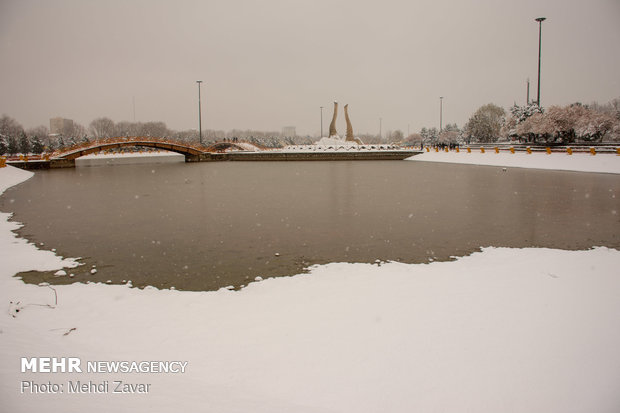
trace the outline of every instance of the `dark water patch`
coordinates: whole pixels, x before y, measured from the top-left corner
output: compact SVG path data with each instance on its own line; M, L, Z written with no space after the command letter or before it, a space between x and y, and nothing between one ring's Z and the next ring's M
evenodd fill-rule
M465 255L487 246L583 249L601 245L620 249L620 180L617 175L534 170L478 166L389 161L349 162L292 162L132 165L37 172L31 180L8 190L0 199L0 210L15 212L14 219L25 224L19 235L54 248L63 256L86 257L85 268L96 265L99 272L81 277L92 281L120 283L129 279L137 286L205 290L246 284L257 276L283 276L302 272L308 265L335 262L373 262L377 259L416 263ZM26 281L38 282L36 275L23 276Z

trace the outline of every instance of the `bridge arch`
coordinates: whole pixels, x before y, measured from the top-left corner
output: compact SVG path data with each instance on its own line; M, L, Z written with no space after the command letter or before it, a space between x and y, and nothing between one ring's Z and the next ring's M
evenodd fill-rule
M223 152L229 149L246 151L250 149L246 146L249 145L244 143L238 144L240 143L226 142L217 142L205 148L205 152ZM257 146L251 145L255 148ZM251 149L254 150L256 149Z
M125 147L150 147L178 153L183 155L187 158L194 158L206 152L206 151L179 143L136 138L132 139L119 141L109 141L94 143L90 145L68 150L55 156L54 159L74 160L80 157L106 150Z

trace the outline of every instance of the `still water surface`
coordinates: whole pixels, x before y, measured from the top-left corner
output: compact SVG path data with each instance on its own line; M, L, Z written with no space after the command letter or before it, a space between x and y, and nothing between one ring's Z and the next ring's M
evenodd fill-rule
M100 166L37 172L32 179L7 191L0 199L0 210L15 212L14 219L25 224L20 235L68 257L84 257L85 266L71 279L36 273L21 274L27 282L113 281L132 280L133 285L208 291L230 285L238 287L257 277L295 275L311 264L334 262L370 262L388 260L417 263L465 255L487 246L581 249L602 245L620 249L620 180L617 175L519 169L403 161L352 161L348 162L250 162ZM94 276L87 272L93 264L99 269Z

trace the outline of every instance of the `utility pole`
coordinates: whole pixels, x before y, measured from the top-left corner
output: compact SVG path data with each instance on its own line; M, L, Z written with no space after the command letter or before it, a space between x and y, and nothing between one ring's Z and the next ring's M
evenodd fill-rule
M198 85L198 102L199 122L199 141L202 146L202 136L201 117L201 99L200 95L201 87L202 80L197 80L199 81L196 81Z
M324 137L323 136L323 120L322 116L323 106L321 106L320 109L320 122L321 127L320 131L320 138Z
M531 79L527 78L527 91L526 106L529 106L530 102L530 80Z
M443 100L443 96L440 96L440 128L439 132L441 135L442 129L442 116Z
M540 17L535 19L539 24L539 43L538 64L538 75L537 96L537 104L540 108L540 85L541 63L541 28L542 22L546 20L546 18L544 17Z

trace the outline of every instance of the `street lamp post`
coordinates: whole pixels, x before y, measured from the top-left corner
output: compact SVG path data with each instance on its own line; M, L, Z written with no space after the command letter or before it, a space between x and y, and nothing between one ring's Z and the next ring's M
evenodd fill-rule
M379 131L379 139L383 138L382 137L382 119L380 116Z
M537 96L537 104L540 108L540 84L541 62L541 28L542 22L547 19L544 17L540 17L535 19L535 21L539 22L539 41L538 62L538 75Z
M198 102L199 122L199 141L202 146L202 136L201 117L201 99L200 94L201 90L201 86L202 80L197 80L199 81L196 81L198 85Z
M441 134L442 130L442 119L443 101L443 96L440 96L440 129L439 133Z
M320 122L321 126L320 133L320 138L324 137L323 136L323 127L322 112L323 108L321 105L320 110Z

